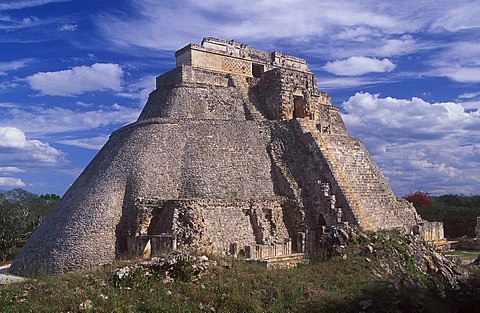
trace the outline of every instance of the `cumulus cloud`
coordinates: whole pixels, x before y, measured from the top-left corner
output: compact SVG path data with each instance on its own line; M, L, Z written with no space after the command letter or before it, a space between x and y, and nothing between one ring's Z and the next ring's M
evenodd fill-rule
M389 72L395 69L395 65L390 60L386 59L381 60L374 58L354 56L347 59L329 62L323 67L326 71L336 75L345 76L356 76L363 75L369 73L375 72L379 73L384 72Z
M32 89L37 90L44 94L48 95L69 96L81 94L86 92L108 90L120 91L122 81L123 71L118 64L106 63L96 63L91 66L85 66L73 67L72 69L53 72L42 72L26 77L26 81L28 82Z
M8 177L0 177L0 186L9 187L23 187L27 185L19 178Z
M389 56L404 55L433 47L432 44L421 44L414 40L411 35L406 34L401 36L400 38L393 38L384 40L378 50L373 52L374 55L381 56Z
M48 165L52 165L65 162L65 160L63 152L52 147L48 143L44 143L38 140L27 139L25 133L20 129L13 127L0 127L0 160L3 164L12 163L32 163Z
M461 104L465 109L470 110L480 110L480 100L476 100L478 101L462 101Z
M362 139L371 153L390 181L397 194L402 195L411 190L428 186L430 192L438 194L449 193L476 193L480 191L476 187L480 181L480 111L467 112L461 104L452 102L440 103L429 103L419 98L403 99L388 97L383 98L378 95L366 93L357 93L342 104L346 112L343 117L349 131L354 135Z

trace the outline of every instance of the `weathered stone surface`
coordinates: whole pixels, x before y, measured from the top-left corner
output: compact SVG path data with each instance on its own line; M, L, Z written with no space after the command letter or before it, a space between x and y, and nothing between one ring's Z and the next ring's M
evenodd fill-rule
M128 287L132 280L136 277L150 277L155 275L157 277L161 274L161 276L165 276L164 283L168 283L174 280L181 280L187 282L197 281L205 271L211 267L217 266L216 261L209 260L207 256L203 255L198 257L192 256L184 251L175 250L166 255L162 258L155 257L148 261L144 261L136 264L116 269L113 274L113 282L118 287Z
M115 131L107 142L28 241L12 265L13 272L25 274L45 271L54 273L99 265L129 255L151 256L161 250L162 245L225 253L234 242L240 251L246 246L263 245L275 246L290 239L292 252L315 252L321 227L347 222L370 230L413 226L419 218L411 204L396 199L387 182L361 142L348 134L338 109L332 106L330 95L317 91L317 83L305 60L275 52L270 53L249 48L245 45L206 37L201 45L190 44L176 53L178 67L157 78L156 90L152 92L137 122Z

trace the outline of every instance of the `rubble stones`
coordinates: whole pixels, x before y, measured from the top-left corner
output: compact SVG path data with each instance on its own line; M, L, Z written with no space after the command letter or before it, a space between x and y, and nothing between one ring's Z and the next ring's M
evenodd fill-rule
M373 305L373 301L371 299L367 299L367 300L362 301L358 303L359 306L362 311L365 311L366 310Z
M93 302L90 300L88 299L78 305L80 306L77 308L81 311L89 311L93 310L94 306L93 307Z
M424 241L417 236L401 231L394 236L386 232L375 233L368 235L355 228L342 225L329 226L319 241L322 248L317 252L325 257L330 257L339 256L343 258L347 258L348 247L354 243L354 248L359 249L358 253L368 256L368 259L375 258L379 263L378 268L374 274L381 277L385 274L390 275L394 273L402 273L407 277L413 273L426 277L435 284L439 291L460 291L464 283L468 277L468 272L460 265L460 261L455 259L451 260L444 255L429 248L425 245ZM411 278L405 280L413 282Z
M122 287L129 286L133 279L138 276L145 277L164 277L162 280L165 285L175 280L190 282L198 280L207 269L213 266L217 266L216 261L210 261L208 257L204 255L196 257L185 252L176 250L168 254L162 258L155 257L150 260L137 263L137 264L116 269L113 274L113 281L116 286Z

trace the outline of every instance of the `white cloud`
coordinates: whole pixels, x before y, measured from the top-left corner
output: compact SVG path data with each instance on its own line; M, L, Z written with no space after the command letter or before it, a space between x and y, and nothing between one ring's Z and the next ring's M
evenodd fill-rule
M72 0L6 0L2 2L4 3L0 3L0 11L5 10L21 9L26 8L41 6L51 3L67 2Z
M31 16L23 18L22 23L22 24L27 25L33 24L39 21L40 20L36 17L34 16Z
M345 76L356 76L363 75L368 73L377 72L379 73L384 72L389 72L395 69L395 65L388 59L384 59L380 60L375 58L363 57L354 56L347 59L328 62L324 67L325 70L336 75Z
M449 8L444 10L441 14L441 18L437 19L431 26L434 30L445 30L453 32L480 27L480 22L479 18L480 12L480 8L475 1L461 1L458 3L448 3Z
M337 35L338 38L344 40L351 40L355 41L362 42L366 41L372 34L372 29L360 26L358 27L349 27L344 29L340 31Z
M364 77L337 77L331 78L316 76L318 82L318 86L320 90L333 90L353 88L362 86L366 86L380 83L384 82L380 80L375 80L367 79Z
M476 83L480 82L480 42L462 41L451 42L451 43L445 47L437 54L431 58L428 62L432 69L426 74L430 76L446 77L456 82L467 83Z
M30 84L31 88L48 95L71 96L93 91L109 90L120 91L123 73L121 68L118 64L106 63L96 63L91 66L85 66L73 67L72 69L53 72L42 72L26 77L26 81Z
M389 56L404 55L424 49L429 47L423 44L419 44L411 35L404 35L399 39L387 39L381 43L382 45L377 51L373 51L372 55L381 56Z
M0 15L0 30L7 30L3 34L2 41L9 39L9 35L17 34L16 30L17 31L29 28L31 29L36 28L47 25L53 20L49 19L43 19L41 20L35 16L30 16L22 18L13 18L9 16Z
M44 143L38 140L33 140L27 139L25 133L20 129L13 127L0 127L0 160L3 164L12 163L18 164L19 163L25 163L49 164L51 165L65 162L64 153L52 147L47 143Z
M469 99L474 98L480 96L480 91L476 92L464 93L458 96L458 98L463 99Z
M398 34L412 27L413 23L405 23L403 17L398 18L392 14L400 5L381 6L376 3L365 3L346 1L276 1L274 5L267 1L255 1L246 5L242 2L228 2L217 0L204 1L184 0L164 3L159 7L154 0L140 0L134 2L128 19L118 15L105 15L97 19L97 24L105 36L120 46L137 46L158 49L174 50L189 42L197 41L205 35L223 38L232 38L265 44L272 40L287 39L294 43L302 43L303 39L314 37L321 38L332 32L341 33L346 40L356 35L351 32L367 36L365 29L371 30L370 34L380 32ZM181 24L182 32L168 32L171 26Z
M437 73L438 76L445 76L454 81L464 83L480 83L480 67L450 67L448 68L444 68L439 71L435 71L432 73Z
M418 98L407 99L385 98L367 93L357 93L343 104L347 113L342 116L351 134L363 140L370 152L389 179L398 196L405 194L410 190L427 187L428 191L436 194L455 193L476 193L480 192L476 187L480 181L480 113L474 112L468 113L461 104L452 102L440 103L430 103Z
M8 177L0 177L0 186L11 187L23 187L27 185L19 178Z
M72 32L77 30L78 26L79 25L73 24L61 24L63 25L59 25L58 28L59 31L70 31Z
M155 83L155 76L150 75L142 78L138 81L131 84L125 87L125 92L116 94L120 96L133 99L137 99L140 101L140 105L143 106L147 100L150 93L156 88Z
M9 173L21 173L25 172L24 170L17 167L0 167L0 173L4 173L2 174Z
M470 110L480 110L480 100L476 100L478 101L462 101L461 104L465 109Z
M137 119L141 109L139 108L129 108L116 104L110 107L106 107L98 110L80 111L73 110L56 107L44 108L40 107L20 108L13 108L5 112L3 118L0 122L3 125L15 127L21 124L23 130L30 133L49 134L90 130L113 125L122 125L133 122Z
M19 105L11 102L0 102L0 108L15 108L19 107Z
M25 134L19 129L11 127L0 127L0 138L2 139L0 142L0 148L22 148L26 147L29 143L26 139Z
M104 135L106 136L99 136L90 138L86 138L66 139L60 140L57 142L63 144L68 145L75 146L87 149L98 150L108 141L109 137L110 136Z
M32 59L22 59L20 60L16 60L8 62L0 62L0 75L6 75L6 73L10 71L14 71L27 66L28 64L32 62Z
M329 1L294 1L288 0L276 1L274 5L268 1L255 1L246 5L242 2L214 0L203 1L185 0L163 2L161 7L153 0L138 0L133 3L127 18L120 14L105 15L97 19L97 24L106 38L121 46L137 46L163 50L175 50L189 42L196 42L205 35L223 38L233 38L250 43L267 44L271 41L280 40L285 44L292 43L295 47L299 44L310 44L312 37L325 50L335 46L337 41L347 41L363 42L374 49L385 40L400 36L399 42L387 42L386 49L398 54L398 49L403 50L405 45L410 45L414 43L412 39L401 35L428 30L432 24L444 22L445 12L456 7L459 3L408 0L400 2L390 1L349 1L345 0ZM181 32L176 31L168 32L172 25L179 25ZM458 17L457 24L471 27L471 23L465 24Z
M94 105L91 103L87 103L80 101L76 101L76 105L78 105L82 107L91 107Z

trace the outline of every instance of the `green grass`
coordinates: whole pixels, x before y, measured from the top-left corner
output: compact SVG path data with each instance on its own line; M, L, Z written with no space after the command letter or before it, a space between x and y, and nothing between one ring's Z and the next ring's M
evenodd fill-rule
M471 251L455 250L457 251L446 252L445 255L453 257L458 257L465 261L465 262L470 263L474 261L479 255L479 251Z
M46 276L34 281L21 284L0 287L0 308L5 312L77 312L81 303L88 299L92 301L95 312L199 312L203 311L228 312L338 312L355 310L358 302L370 298L378 298L377 303L381 302L379 289L387 286L387 281L371 274L373 265L362 258L347 260L335 258L324 262L316 262L292 269L268 269L256 264L250 264L232 260L229 267L214 267L195 283L178 281L167 283L163 283L163 277L137 277L129 282L128 286L117 286L112 279L113 268L106 268L91 272L81 271L55 277Z
M359 312L358 302L369 299L374 302L367 312L394 312L398 309L404 312L415 310L423 312L454 312L455 303L448 299L443 299L432 290L428 289L415 270L406 273L384 272L378 276L379 263L372 257L367 258L359 252L360 246L350 248L347 260L337 257L327 260L313 259L308 263L292 269L268 269L259 265L231 259L219 259L217 263L229 265L209 268L202 276L192 282L188 275L172 282L166 282L163 274L149 276L137 275L130 280L120 284L112 278L115 266L102 268L95 271L80 271L54 277L46 276L24 283L4 286L0 286L0 312L79 312L80 304L87 300L91 301L93 305L91 312ZM387 255L404 262L408 272L411 260L407 250L395 237L392 243L384 243L375 248L385 250ZM392 249L399 252L387 254ZM413 280L415 284L406 283Z

